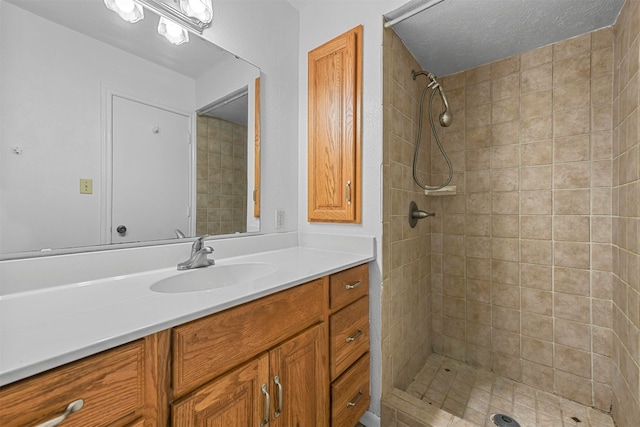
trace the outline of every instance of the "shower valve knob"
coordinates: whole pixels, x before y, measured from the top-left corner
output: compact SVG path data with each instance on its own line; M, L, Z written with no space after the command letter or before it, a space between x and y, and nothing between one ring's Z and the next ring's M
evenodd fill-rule
M417 220L420 219L426 218L431 216L435 216L435 213L431 213L424 211L418 209L416 204L413 200L410 204L409 213L409 223L411 228L414 228L417 224Z

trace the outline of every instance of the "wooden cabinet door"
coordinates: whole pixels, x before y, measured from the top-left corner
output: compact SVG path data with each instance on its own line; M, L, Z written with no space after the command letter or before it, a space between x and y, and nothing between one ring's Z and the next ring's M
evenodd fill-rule
M253 427L260 426L268 413L267 399L269 374L269 361L268 354L264 355L228 373L206 385L185 398L178 401L172 405L172 426L177 427Z
M308 220L314 222L338 222L361 223L361 155L362 39L362 26L359 26L309 52L308 61Z
M328 364L326 331L325 326L321 324L311 328L294 338L284 343L270 352L272 403L271 424L276 427L307 426L327 426L329 409L328 394L328 385L329 381L327 369Z

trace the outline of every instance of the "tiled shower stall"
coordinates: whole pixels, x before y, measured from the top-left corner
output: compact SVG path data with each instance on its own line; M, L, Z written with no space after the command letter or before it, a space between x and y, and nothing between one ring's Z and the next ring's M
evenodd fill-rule
M393 388L406 389L432 352L491 371L506 378L608 412L613 405L613 417L619 426L633 426L640 417L640 315L639 180L640 168L638 88L640 1L627 0L616 25L441 78L455 118L450 128L437 127L454 167L455 196L425 196L410 176L421 93L426 81L412 79L411 70L421 68L391 29L384 33L384 174L383 259L383 401ZM441 183L446 167L424 121L420 177L432 185ZM436 217L422 220L411 230L407 219L409 202L414 199L420 209L436 212ZM441 111L437 98L435 116Z
M247 126L214 117L199 116L197 120L197 186L196 235L214 235L247 232L246 210L247 204Z

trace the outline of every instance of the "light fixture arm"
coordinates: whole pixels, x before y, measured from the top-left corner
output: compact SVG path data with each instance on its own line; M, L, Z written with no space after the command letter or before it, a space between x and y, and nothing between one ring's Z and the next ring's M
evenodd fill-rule
M190 17L178 10L158 0L134 0L138 3L160 15L180 25L197 34L201 35L205 29L209 27L210 23L203 22L195 18Z

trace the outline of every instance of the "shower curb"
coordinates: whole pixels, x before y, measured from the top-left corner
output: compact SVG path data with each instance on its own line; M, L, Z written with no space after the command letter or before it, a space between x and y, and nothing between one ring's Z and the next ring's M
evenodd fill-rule
M397 388L393 388L382 400L383 405L386 405L396 410L396 412L412 419L417 427L483 427L471 422L460 418L415 397ZM388 420L383 420L383 425L387 425Z

